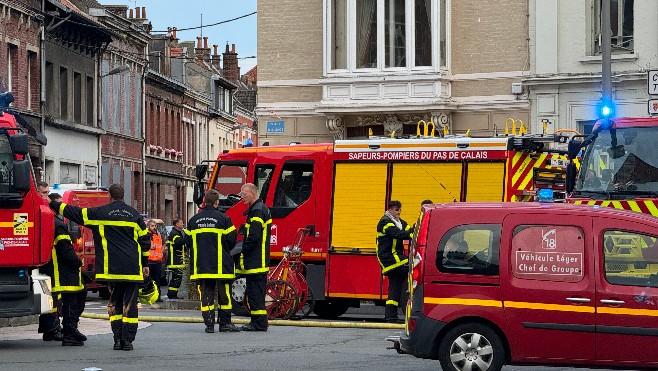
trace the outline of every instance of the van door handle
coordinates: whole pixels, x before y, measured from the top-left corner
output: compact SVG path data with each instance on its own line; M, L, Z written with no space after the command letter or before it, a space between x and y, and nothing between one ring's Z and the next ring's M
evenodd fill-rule
M625 304L625 302L621 300L603 299L599 301L602 302L600 303L611 305L621 305Z
M574 303L588 303L592 300L588 298L572 297L570 297L565 299L568 301Z

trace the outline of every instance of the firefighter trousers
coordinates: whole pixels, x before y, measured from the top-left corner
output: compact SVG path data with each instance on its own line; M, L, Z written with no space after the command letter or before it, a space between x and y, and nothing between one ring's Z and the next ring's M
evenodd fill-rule
M232 302L230 293L231 287L231 281L226 280L208 279L202 279L198 281L198 288L200 296L202 316L206 326L213 326L215 322L215 315L214 311L215 307L215 293L217 292L218 313L219 321L218 320L219 326L231 324L231 318Z
M406 285L408 273L408 266L402 266L386 273L389 281L388 286L388 296L386 301L385 314L385 320L398 320L398 307L402 307L404 305L403 294L403 290Z
M65 335L75 333L78 328L79 319L85 308L87 291L83 290L79 292L65 292L61 293L61 301L62 305L61 310L63 333Z
M249 274L245 275L246 281L246 287L247 301L251 316L250 325L259 330L266 330L268 327L268 322L267 313L265 305L265 294L267 279L267 273L263 273L261 274Z
M171 278L168 285L168 290L167 297L171 299L177 298L177 295L182 282L183 270L182 268L171 268Z
M50 313L40 314L38 321L39 324L38 329L38 333L53 333L61 331L61 326L59 317L58 312L58 308L60 304L60 294L56 293L53 293L53 308Z
M136 335L138 324L138 286L141 282L125 281L118 282L109 282L108 286L111 293L108 305L108 313L110 317L110 322L115 341L134 341Z

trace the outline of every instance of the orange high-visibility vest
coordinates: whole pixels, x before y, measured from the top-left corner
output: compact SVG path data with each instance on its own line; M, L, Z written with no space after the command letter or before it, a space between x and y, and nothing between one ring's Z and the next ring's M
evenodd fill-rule
M153 235L152 236L151 243L150 254L148 258L149 261L160 262L163 260L163 250L162 239L159 235L155 234Z

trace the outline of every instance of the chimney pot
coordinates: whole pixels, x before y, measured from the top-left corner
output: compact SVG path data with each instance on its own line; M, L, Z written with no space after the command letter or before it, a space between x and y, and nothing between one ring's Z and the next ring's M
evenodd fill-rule
M142 6L144 7L141 7L142 11L142 18L146 19L147 18L146 15L146 7Z
M207 49L208 49L208 37L203 37L204 43L204 48Z
M200 35L198 38L197 36L197 48L201 48L202 47L202 43Z
M234 53L235 53L235 44L232 44L231 52Z
M175 27L173 27L173 38L177 40L177 28Z
M140 13L140 9L141 8L137 7L135 9L135 18L137 19L141 19Z
M225 53L229 53L230 49L229 51L229 46L228 41L226 45Z
M133 19L134 18L133 13L133 9L129 9L129 14L128 18L131 19Z
M216 57L218 54L218 45L216 44L213 45L214 53L213 53Z

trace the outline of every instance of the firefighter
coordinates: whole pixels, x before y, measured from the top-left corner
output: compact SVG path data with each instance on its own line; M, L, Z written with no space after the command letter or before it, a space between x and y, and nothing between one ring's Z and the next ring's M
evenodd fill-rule
M50 207L57 213L81 225L87 226L92 232L94 237L96 268L96 280L107 281L111 295L108 305L111 326L114 336L114 350L132 350L138 324L138 285L143 282L144 276L149 276L148 260L150 245L147 228L141 215L132 207L123 202L124 190L120 184L113 184L109 186L110 204L92 208L81 208L51 200Z
M61 296L61 312L63 332L62 346L83 346L87 338L78 329L79 318L84 310L87 293L82 280L81 269L83 264L75 252L67 227L61 216L57 215L55 219L55 237L53 246L52 259L54 276L52 292ZM48 196L50 200L60 202L62 198L60 194L54 193Z
M167 297L170 299L177 299L180 286L181 286L184 265L184 245L182 242L185 235L183 230L184 226L183 220L177 217L173 222L173 227L168 237L167 242L169 249L169 259L168 266L171 271L171 278L168 284L168 290Z
M230 251L236 244L237 232L228 216L217 209L219 202L219 193L213 189L209 189L204 196L205 206L194 216L189 220L184 241L191 252L191 272L190 279L197 281L201 302L202 317L206 326L205 333L214 333L215 314L214 310L215 292L218 291L218 302L219 332L237 332L241 330L231 323L231 312L232 306L230 292L231 283L235 276L235 266Z
M59 294L53 293L53 308L50 313L43 314L39 316L39 320L38 333L42 333L44 341L63 341L63 334L58 314L59 300ZM38 194L47 202L51 201L48 197L49 193L49 187L48 183L42 182L37 182L37 188ZM48 263L39 268L40 272L51 277L51 282L54 282L54 272L52 258Z
M149 220L148 224L147 224L151 240L150 245L150 250L148 259L149 275L156 285L158 290L158 298L155 302L162 302L160 295L160 279L162 270L163 250L162 238L157 231L157 224L154 220Z
M377 225L377 255L383 275L387 276L389 280L388 291L388 295L385 308L385 314L384 321L391 323L401 323L404 321L398 318L398 308L401 304L402 290L405 284L408 272L408 260L404 253L404 247L403 240L407 240L411 239L413 229L404 220L400 219L401 209L401 202L396 200L391 200L388 204L388 209L382 217Z
M242 327L242 331L267 331L268 325L267 312L265 306L265 291L269 269L270 253L270 237L271 215L269 210L262 201L258 198L256 185L248 183L241 188L241 196L245 204L250 206L244 214L246 218L244 229L244 238L238 264L237 272L246 276L246 288L247 300L251 316L250 324Z

